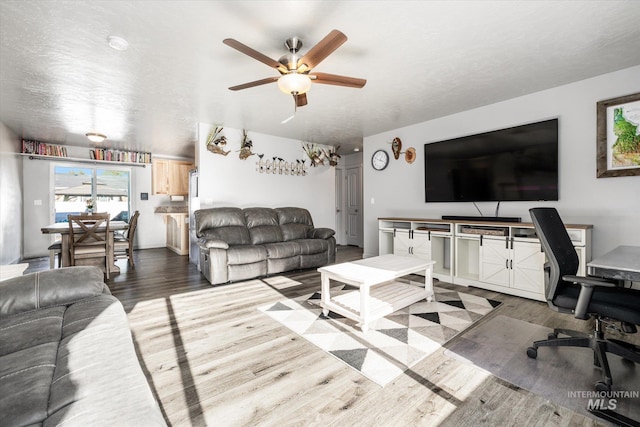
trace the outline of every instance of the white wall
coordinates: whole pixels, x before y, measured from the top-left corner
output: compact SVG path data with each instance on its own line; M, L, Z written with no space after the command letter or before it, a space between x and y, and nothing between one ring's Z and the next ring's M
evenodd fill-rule
M372 256L378 253L377 218L387 216L407 216L417 218L439 218L443 215L479 215L472 203L424 203L424 144L457 137L558 117L559 121L559 202L503 202L500 206L500 216L519 216L525 221L530 221L528 209L535 206L552 206L557 208L566 223L593 224L593 257L598 256L621 244L640 245L640 176L596 179L596 102L640 92L640 65L631 68L494 104L364 138L364 256ZM404 147L414 146L418 157L413 164L391 158L390 165L381 172L374 171L368 160L376 149L383 148L391 153L389 142L395 137L400 137ZM497 203L477 203L485 216L493 216ZM375 198L375 204L371 204L371 198Z
M48 255L47 249L51 240L51 236L42 234L40 228L54 222L54 199L51 191L53 178L53 165L64 163L63 159L45 160L30 160L26 157L22 157L22 165L24 180L24 243L23 258L30 258ZM169 196L152 195L152 169L150 164L144 167L132 166L123 166L116 164L105 164L105 166L115 166L131 170L131 191L132 197L131 206L132 212L139 209L140 213L135 240L135 248L142 249L164 247L166 243L166 229L161 215L153 213L156 207L162 205L170 205ZM67 146L69 157L88 159L88 148ZM140 196L143 192L148 194L148 200L141 200ZM74 163L66 162L67 165L81 166L85 163ZM34 204L36 200L42 201L41 205Z
M22 157L15 153L21 151L21 139L0 122L0 244L0 264L7 264L14 263L20 260L22 251L22 232L23 219L22 194L23 189L22 170Z
M224 127L223 133L228 142L224 149L231 152L226 156L212 153L206 149L206 140L212 124L199 124L199 140L196 158L198 162L199 178L199 200L201 207L235 206L240 207L279 207L292 206L305 208L310 211L315 226L335 228L335 169L329 166L309 167L307 176L297 176L260 173L256 171L257 154L244 160L238 158L242 136L242 130ZM253 143L253 152L264 154L264 159L270 159L275 156L290 162L299 159L307 159L305 164L309 165L309 160L303 150L301 141L273 136L249 131L248 136Z

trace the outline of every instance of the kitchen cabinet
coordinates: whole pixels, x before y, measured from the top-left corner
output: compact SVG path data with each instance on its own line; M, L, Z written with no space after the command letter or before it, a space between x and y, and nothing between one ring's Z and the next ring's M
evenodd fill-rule
M192 162L180 160L158 159L157 158L152 161L152 194L173 196L178 195L184 196L188 195L189 171L195 167Z

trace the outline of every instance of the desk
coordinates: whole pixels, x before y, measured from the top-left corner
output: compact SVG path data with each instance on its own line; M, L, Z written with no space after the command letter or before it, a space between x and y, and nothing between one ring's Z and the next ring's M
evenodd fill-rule
M44 234L60 234L62 238L61 241L61 263L62 267L70 266L69 239L69 223L65 222L66 223L56 223L41 228L41 232ZM113 252L114 244L114 231L125 230L128 228L128 223L121 221L109 221L109 234L107 247L108 255L111 260L115 260ZM114 263L110 268L110 272L115 273L119 273L120 271L119 267ZM78 231L82 231L79 227L77 227ZM102 227L97 230L105 229Z
M636 281L640 282L640 246L620 246L607 253L593 260L587 264L588 274L594 276L629 281Z

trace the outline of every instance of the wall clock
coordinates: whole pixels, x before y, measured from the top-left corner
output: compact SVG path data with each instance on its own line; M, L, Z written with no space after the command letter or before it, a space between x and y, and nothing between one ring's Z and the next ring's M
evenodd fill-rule
M374 152L371 162L374 169L380 171L386 168L389 162L389 154L384 150L381 149Z

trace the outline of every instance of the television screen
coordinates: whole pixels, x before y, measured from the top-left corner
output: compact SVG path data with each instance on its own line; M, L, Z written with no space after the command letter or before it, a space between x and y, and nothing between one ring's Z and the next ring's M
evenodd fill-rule
M438 142L425 144L425 192L426 202L497 201L525 201L558 200L558 118L545 121Z

